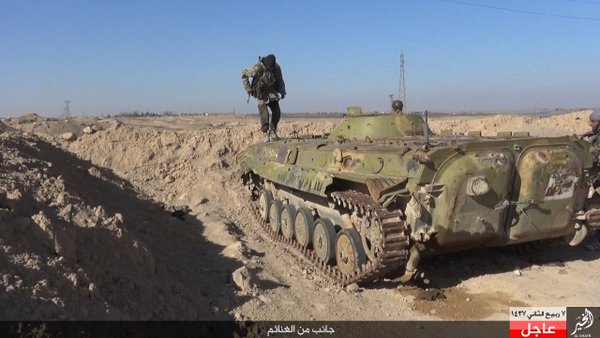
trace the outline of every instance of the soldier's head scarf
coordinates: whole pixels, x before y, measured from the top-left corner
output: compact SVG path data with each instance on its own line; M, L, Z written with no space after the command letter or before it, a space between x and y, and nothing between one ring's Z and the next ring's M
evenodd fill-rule
M266 67L269 68L271 68L275 66L276 60L275 56L273 54L269 54L261 59L262 64Z
M591 114L589 119L591 120L589 121L600 121L600 110L596 109Z

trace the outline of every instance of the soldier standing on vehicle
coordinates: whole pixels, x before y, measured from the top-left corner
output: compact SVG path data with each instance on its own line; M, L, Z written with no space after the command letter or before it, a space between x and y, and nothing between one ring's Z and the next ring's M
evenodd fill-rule
M251 96L257 99L262 131L266 141L274 140L278 140L277 130L277 126L280 119L281 112L279 104L279 99L284 99L286 92L281 70L280 66L276 62L276 58L272 53L264 57L259 57L258 63L245 69L242 73L242 81L244 88L248 94L248 98ZM270 122L268 107L271 111L271 117Z

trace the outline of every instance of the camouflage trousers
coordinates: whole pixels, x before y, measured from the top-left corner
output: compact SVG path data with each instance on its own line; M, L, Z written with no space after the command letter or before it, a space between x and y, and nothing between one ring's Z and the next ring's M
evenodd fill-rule
M269 129L276 130L278 123L279 122L281 113L279 103L277 100L268 102L268 103L259 99L258 108L260 117L261 127L261 131L265 134ZM271 118L269 121L269 108L271 111Z

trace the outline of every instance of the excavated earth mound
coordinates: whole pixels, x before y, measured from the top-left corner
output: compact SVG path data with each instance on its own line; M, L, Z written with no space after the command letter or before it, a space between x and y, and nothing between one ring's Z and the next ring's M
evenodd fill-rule
M226 310L234 293L222 285L228 284L229 272L240 265L217 254L223 249L205 241L201 234L203 225L190 218L183 220L172 217L163 206L151 200L109 169L97 166L40 138L4 131L0 136L0 299L3 320L72 319L97 319L142 320L159 319L184 320L228 318ZM215 267L213 273L201 273Z

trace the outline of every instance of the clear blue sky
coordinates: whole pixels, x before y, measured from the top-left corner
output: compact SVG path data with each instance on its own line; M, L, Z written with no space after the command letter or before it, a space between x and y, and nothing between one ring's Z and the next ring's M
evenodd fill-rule
M400 50L404 50L407 105L409 110L462 111L530 110L544 108L600 107L600 0L454 0L322 1L303 0L175 1L67 1L0 0L0 116L16 116L28 111L54 117L61 113L66 99L70 99L72 115L97 115L128 111L223 112L256 113L256 102L247 103L240 76L243 69L256 62L258 56L273 53L282 67L288 95L282 102L283 112L324 111L344 111L348 105L360 105L365 110L386 110L389 104L389 94L398 94Z

